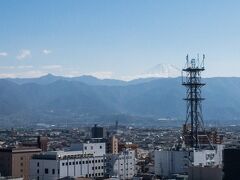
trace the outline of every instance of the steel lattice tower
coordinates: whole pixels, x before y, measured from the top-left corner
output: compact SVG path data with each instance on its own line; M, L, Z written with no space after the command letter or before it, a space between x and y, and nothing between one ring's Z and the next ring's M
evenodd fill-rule
M195 148L199 148L199 137L198 135L199 131L204 131L204 126L202 112L202 100L204 100L201 95L201 88L206 84L201 82L201 72L205 71L204 64L205 55L204 54L200 63L199 58L195 59L191 59L190 62L187 54L186 61L186 65L184 69L182 71L182 83L186 88L186 98L183 99L186 100L187 105L186 120L184 125L185 129L183 133L185 137L182 137L186 140L187 138L190 145L190 146Z

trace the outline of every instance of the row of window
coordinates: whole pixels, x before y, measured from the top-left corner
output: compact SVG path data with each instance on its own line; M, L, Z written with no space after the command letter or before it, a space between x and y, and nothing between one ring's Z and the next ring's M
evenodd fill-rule
M99 160L101 159L97 160L93 161L95 160L90 161L92 160L80 161L76 161L70 162L62 163L62 166L66 166L65 165L67 166L69 165L73 165L77 164L75 165L82 164L90 164L96 162L94 163L98 163L103 162L103 159Z
M49 169L47 168L45 168L45 174L49 174ZM55 169L52 169L52 173L54 176L55 172ZM39 169L37 169L37 173L39 174ZM60 172L58 168L58 170L58 175Z
M103 169L105 167L101 166L95 166L95 169ZM94 170L94 167L92 167L92 170Z
M87 173L86 178L91 177L96 177L103 176L105 174L103 173L96 173L94 174L88 174ZM40 178L41 177L37 176L37 180L40 180Z
M105 169L108 171L114 171L111 169ZM125 171L129 171L128 167L127 169L126 167ZM120 169L120 171L123 171L123 169ZM129 169L132 170L132 168Z
M103 148L100 144L99 148L102 149ZM87 150L87 146L85 146L84 149ZM93 146L89 147L92 149L90 150L93 150Z
M131 159L132 159L132 156L125 156L125 157L113 158L119 160L123 160L126 159L124 160ZM107 159L112 160L112 158L110 157Z
M93 174L86 174L86 178L91 177L96 177L103 176L103 173L95 173L95 175Z

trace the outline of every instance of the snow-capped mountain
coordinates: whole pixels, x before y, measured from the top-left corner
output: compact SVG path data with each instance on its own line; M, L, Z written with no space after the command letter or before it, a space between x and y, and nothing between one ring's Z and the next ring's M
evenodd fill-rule
M157 77L171 78L169 77L177 77L181 76L181 70L175 66L170 64L159 64L151 68L139 76L142 78Z

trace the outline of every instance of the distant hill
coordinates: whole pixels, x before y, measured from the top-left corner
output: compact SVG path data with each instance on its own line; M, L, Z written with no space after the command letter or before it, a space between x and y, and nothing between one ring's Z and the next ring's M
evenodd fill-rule
M128 82L110 79L102 80L89 76L70 78L61 77L59 76L48 75L40 78L24 79L0 79L0 121L6 123L9 121L14 122L37 122L41 121L54 122L61 122L67 119L74 121L95 118L103 115L122 114L127 114L140 117L163 118L171 118L184 120L186 109L183 99L185 95L185 88L181 86L181 78L152 78L135 80ZM202 93L206 99L203 103L204 119L208 120L223 121L229 120L232 121L240 121L240 78L208 78L204 80L207 84Z

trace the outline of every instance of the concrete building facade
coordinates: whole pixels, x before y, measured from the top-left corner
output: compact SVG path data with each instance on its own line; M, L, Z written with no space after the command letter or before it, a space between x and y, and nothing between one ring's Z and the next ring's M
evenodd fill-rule
M166 150L156 150L154 154L154 159L155 175L163 177L169 177L173 174L181 174L186 173L188 172L188 168L192 160L192 153L188 151L184 151Z
M135 151L133 150L129 150L127 149L118 154L108 154L106 157L106 177L116 177L119 179L132 179L133 177L136 173L136 166Z
M92 154L85 154L81 151L70 151L68 152L58 151L56 152L48 152L44 154L34 156L30 164L31 165L30 170L30 175L31 179L42 180L54 180L66 177L84 177L89 178L104 177L104 156L95 156Z
M16 177L21 177L25 180L28 180L29 178L29 162L33 155L38 154L41 152L41 149L37 148L21 147L17 148L6 148L0 149L0 174L3 176L10 176L15 178Z
M91 143L87 143L77 144L73 144L70 151L56 151L48 152L33 156L33 158L30 162L31 167L30 170L30 175L31 179L42 180L53 180L62 178L67 177L73 177L78 178L76 177L90 178L103 177L104 175L105 154L106 150L105 143Z
M107 141L106 148L107 153L110 154L118 154L118 140L114 135L110 137L109 138Z

